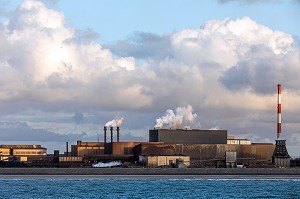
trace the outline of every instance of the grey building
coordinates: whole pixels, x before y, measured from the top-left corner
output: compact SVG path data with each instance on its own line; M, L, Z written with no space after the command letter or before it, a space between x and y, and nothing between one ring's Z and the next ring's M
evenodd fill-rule
M155 129L153 130L149 130L149 142L163 142L167 144L227 144L227 130L194 130L196 129L191 130L175 129L177 130L167 129Z

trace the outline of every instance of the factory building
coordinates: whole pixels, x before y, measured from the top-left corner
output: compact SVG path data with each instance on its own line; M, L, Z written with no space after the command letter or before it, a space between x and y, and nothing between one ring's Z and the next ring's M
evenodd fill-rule
M227 130L182 130L178 129L174 130L170 129L157 129L155 130L149 130L149 142L120 142L117 138L117 142L94 142L87 142L77 141L77 145L72 145L71 155L75 157L82 157L89 160L90 162L101 161L120 160L124 162L135 162L139 161L140 157L144 157L144 161L141 163L146 163L152 166L157 165L161 165L159 160L162 156L164 161L166 156L172 158L182 156L189 159L189 166L194 167L224 167L226 159L226 152L233 152L236 158L232 165L242 164L246 166L262 166L271 165L272 161L272 157L275 147L275 145L271 143L266 143L258 144L246 139L236 139L231 136L227 136ZM118 129L119 134L120 129Z
M246 166L266 166L271 165L272 161L272 155L275 147L272 143L252 144L191 144L171 144L157 143L151 142L153 143L142 143L136 146L134 150L136 156L141 155L145 156L156 155L176 155L180 154L184 155L189 156L191 161L190 166L193 167L223 167L225 162L225 158L226 152L236 152L236 163L242 164Z
M43 147L40 145L0 145L0 160L5 161L9 161L13 160L23 162L30 162L36 160L38 160L44 158L47 154L47 149Z

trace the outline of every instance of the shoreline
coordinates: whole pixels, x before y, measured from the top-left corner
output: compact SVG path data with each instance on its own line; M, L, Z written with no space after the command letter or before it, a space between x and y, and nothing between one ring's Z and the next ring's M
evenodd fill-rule
M150 176L190 176L190 177L194 176L203 177L208 176L212 177L217 176L217 177L222 176L273 176L279 177L283 176L290 177L295 177L300 178L300 168L281 169L275 168L183 168L128 168L0 168L0 176L66 176Z
M39 179L43 180L48 179L60 179L77 180L86 179L95 180L99 179L104 180L112 180L116 179L121 180L153 180L157 179L164 180L300 180L300 176L282 175L0 175L0 179L3 180L15 179L24 180Z

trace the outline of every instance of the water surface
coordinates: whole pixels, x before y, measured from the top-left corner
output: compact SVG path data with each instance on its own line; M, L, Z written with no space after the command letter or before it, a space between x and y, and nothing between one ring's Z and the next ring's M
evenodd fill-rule
M27 176L23 177L7 176L2 176L0 180L1 186L0 198L93 198L184 198L279 198L300 198L300 179L277 177L278 178L256 177L246 178L242 176L217 177L205 176L200 177L190 176L103 176L99 177L87 176Z

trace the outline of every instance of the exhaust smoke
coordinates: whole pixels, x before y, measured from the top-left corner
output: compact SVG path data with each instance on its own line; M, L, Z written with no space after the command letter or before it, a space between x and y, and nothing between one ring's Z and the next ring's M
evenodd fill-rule
M201 126L200 125L199 123L196 124L197 113L193 113L193 107L190 105L185 106L187 107L177 107L175 110L175 114L173 110L168 109L166 112L165 116L159 117L160 118L156 119L156 123L155 128L158 129L164 128L179 129L189 129L197 127Z
M119 118L121 119L114 119L110 121L105 124L106 127L115 127L119 126L119 128L122 124L124 119L124 117Z

